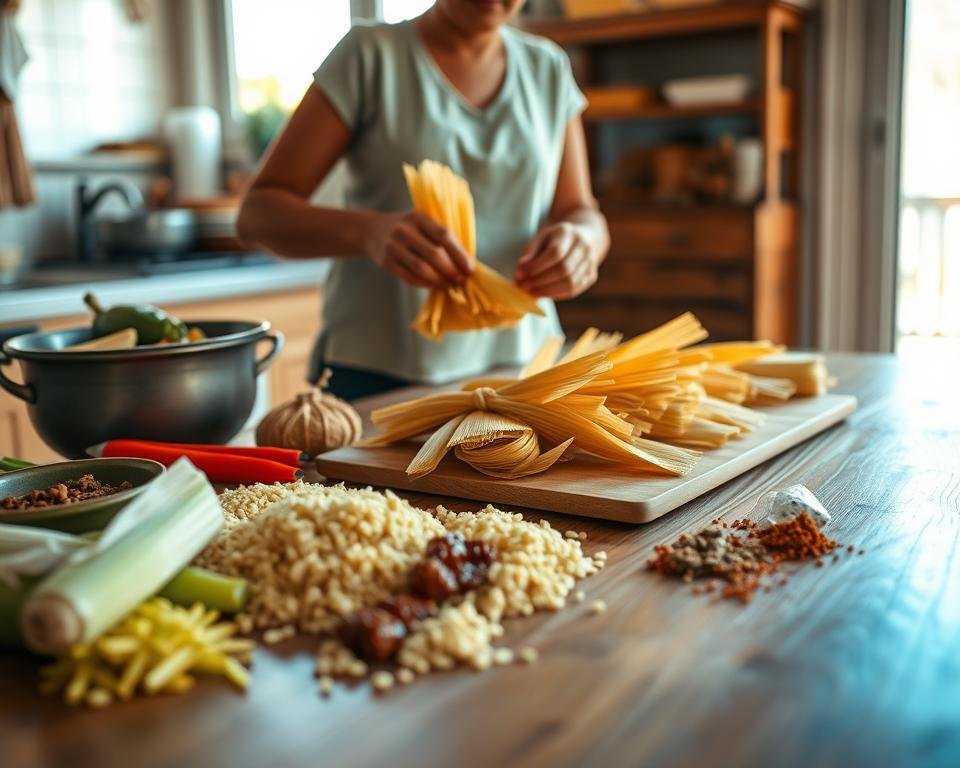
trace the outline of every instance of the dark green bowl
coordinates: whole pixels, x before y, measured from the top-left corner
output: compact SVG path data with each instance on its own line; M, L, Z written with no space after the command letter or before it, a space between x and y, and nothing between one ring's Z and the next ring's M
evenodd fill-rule
M41 490L67 480L76 479L85 474L91 474L102 483L117 485L126 480L132 483L133 487L108 496L74 503L48 507L32 511L15 512L0 509L0 523L20 524L53 529L73 533L100 530L151 481L166 470L159 462L135 458L94 458L37 466L0 474L0 498L19 496L34 490Z

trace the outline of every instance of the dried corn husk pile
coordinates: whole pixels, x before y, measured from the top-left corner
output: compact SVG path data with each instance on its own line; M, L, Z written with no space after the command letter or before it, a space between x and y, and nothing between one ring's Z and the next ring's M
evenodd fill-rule
M534 297L476 259L476 238L474 204L467 182L447 167L434 161L424 160L418 168L405 164L403 169L415 209L449 229L476 263L474 273L460 286L430 292L413 324L415 331L430 339L439 340L445 332L489 328L511 327L527 313L543 314Z
M604 396L584 393L585 388L599 380L606 381L613 364L602 351L559 364L517 380L477 386L469 390L437 394L373 411L371 418L384 432L364 442L369 446L384 445L432 432L406 470L414 478L432 472L449 451L482 473L508 480L544 471L558 461L576 442L576 450L613 462L653 472L682 475L694 466L698 453L634 436L634 425L608 408ZM541 453L541 442L552 447Z
M762 424L764 415L743 405L790 399L802 384L804 393L819 394L826 385L825 369L819 361L784 360L783 348L764 341L695 345L705 339L708 333L690 312L623 343L620 334L587 330L562 357L563 338L550 339L516 379L481 379L467 383L462 391L435 395L373 411L372 420L384 432L364 443L373 447L431 433L406 470L414 478L432 472L448 452L486 475L511 480L544 471L560 459L581 452L640 470L680 475L688 473L700 455L692 449L714 449ZM764 358L783 362L765 370L761 364ZM789 374L778 376L757 375L757 369Z

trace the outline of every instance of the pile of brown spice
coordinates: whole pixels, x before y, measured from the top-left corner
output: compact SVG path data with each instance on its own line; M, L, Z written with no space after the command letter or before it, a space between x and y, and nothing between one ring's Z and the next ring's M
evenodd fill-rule
M53 485L45 489L38 489L19 496L10 496L0 499L0 510L26 511L79 502L111 495L133 487L129 481L123 481L115 486L99 481L91 474L85 474L77 479L70 479Z
M672 545L655 546L655 555L647 564L649 569L667 576L679 577L686 582L706 578L710 580L704 588L695 587L695 592L713 592L718 588L717 579L726 582L720 593L721 597L738 599L745 603L749 602L756 590L763 587L768 591L772 588L764 579L779 570L783 562L815 560L818 567L824 565L823 557L843 546L824 534L810 515L805 512L793 519L762 528L750 520L736 520L729 524L716 520L696 534L682 534ZM781 586L787 580L780 579Z

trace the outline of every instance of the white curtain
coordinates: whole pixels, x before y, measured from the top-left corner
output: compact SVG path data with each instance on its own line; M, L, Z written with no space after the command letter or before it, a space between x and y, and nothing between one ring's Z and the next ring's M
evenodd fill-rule
M822 0L820 14L819 122L816 140L808 144L814 163L807 168L817 174L813 199L815 228L812 279L809 289L814 346L829 350L893 351L893 314L896 266L896 234L898 206L900 111L904 7L904 0Z

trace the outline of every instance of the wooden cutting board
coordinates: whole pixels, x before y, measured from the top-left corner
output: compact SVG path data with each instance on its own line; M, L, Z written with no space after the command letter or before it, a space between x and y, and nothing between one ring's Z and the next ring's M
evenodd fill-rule
M858 407L856 397L831 393L818 397L796 399L783 404L758 409L768 415L764 424L754 432L719 449L705 452L693 471L685 477L663 477L633 472L585 457L558 464L543 473L516 480L501 480L485 476L448 455L433 473L413 481L404 472L419 446L411 442L380 448L344 448L321 455L317 460L317 470L328 478L494 503L634 523L647 523L705 493L845 419Z

